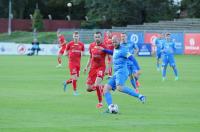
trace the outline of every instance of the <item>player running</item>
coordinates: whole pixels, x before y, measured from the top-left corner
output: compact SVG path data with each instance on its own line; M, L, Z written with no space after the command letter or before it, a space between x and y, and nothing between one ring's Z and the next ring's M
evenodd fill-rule
M59 48L60 48L57 59L58 63L57 67L56 65L57 68L62 67L62 61L61 57L64 53L66 49L66 45L67 43L65 39L64 35L63 35L58 31L57 30L57 35L59 44Z
M137 93L139 93L139 89L138 91L139 84L138 80L140 73L140 67L136 59L133 56L134 60L135 61L132 61L128 60L127 63L127 67L129 72L129 76L128 74L131 83ZM132 55L134 55L134 52L138 52L138 46L136 44L129 42L127 42L127 37L126 33L121 33L121 40L120 44L121 46L125 46Z
M68 64L70 71L70 77L71 75L70 79L65 81L64 84L64 90L65 92L68 84L72 83L74 92L74 95L78 95L77 88L77 80L79 76L80 68L81 57L82 57L84 50L84 45L83 43L79 41L79 34L78 32L74 32L73 35L73 41L70 41L67 45L66 50L68 53Z
M161 33L155 41L156 54L157 66L157 71L160 71L160 61L162 54L161 50L162 50L163 45L165 41L164 35L162 32L162 35Z
M110 50L114 50L114 47L112 43L112 33L109 31L107 31L105 36L104 41L106 48ZM111 66L106 68L108 69L105 70L105 75L109 75L108 76L109 79L112 75L112 55L108 55L108 57L106 59L108 66Z
M174 41L172 41L170 37L170 33L166 33L166 40L163 45L162 52L163 50L162 65L163 69L162 70L162 76L163 82L166 78L166 70L169 63L170 65L173 69L175 76L175 80L178 80L178 72L176 66L175 60L174 58L174 54L175 50L176 50Z
M101 32L97 32L94 34L94 38L95 42L91 43L89 47L90 58L89 59L86 68L84 70L85 73L89 67L90 69L87 80L87 91L89 92L94 91L96 90L98 98L98 103L96 107L99 108L101 108L103 106L102 101L102 93L101 89L102 87L101 83L103 79L105 70L106 69L105 60L107 54L100 49L98 47L105 48L105 46L102 41L102 34Z
M127 48L124 46L120 45L120 42L118 38L114 36L112 39L112 43L113 43L115 48L113 54L114 74L109 80L107 84L105 85L104 90L104 95L106 102L108 106L112 104L113 104L112 99L112 97L110 91L111 90L115 91L116 89L121 92L137 98L142 102L144 103L145 101L145 96L142 95L137 93L132 89L126 86L125 87L125 83L128 77L127 62L129 60L134 61L133 55L129 53ZM107 53L108 53L111 51L109 50L104 49L103 51Z

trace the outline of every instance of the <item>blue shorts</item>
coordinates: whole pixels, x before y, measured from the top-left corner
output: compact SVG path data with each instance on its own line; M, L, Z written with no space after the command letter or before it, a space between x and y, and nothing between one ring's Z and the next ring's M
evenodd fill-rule
M129 65L127 66L128 70L128 76L129 76L136 73L138 71L136 67L133 65Z
M161 58L162 53L160 52L156 52L156 58L159 59Z
M119 85L122 86L124 86L126 81L128 78L128 70L124 70L124 71L115 72L113 76L109 79L108 84L109 85L111 86L113 91L117 88L115 87Z
M169 54L167 55L163 55L162 60L162 66L167 66L169 64L172 68L172 66L176 66L175 59L174 60L174 55L173 54Z

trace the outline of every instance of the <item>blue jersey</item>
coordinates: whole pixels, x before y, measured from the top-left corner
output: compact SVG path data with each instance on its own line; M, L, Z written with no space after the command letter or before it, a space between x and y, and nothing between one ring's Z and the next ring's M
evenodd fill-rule
M117 49L114 49L113 56L113 62L114 68L114 72L116 72L120 70L127 70L127 63L128 59L127 59L129 52L128 54L128 49L124 46L119 45L121 46Z
M157 50L156 49L157 53L160 53L163 47L164 42L165 44L165 39L157 38L159 39L156 39L155 43Z
M138 50L138 48L137 44L136 44L129 42L127 43L123 43L119 44L127 48L129 53L133 55L134 55L135 50ZM128 60L127 65L130 66L134 65L132 61Z
M170 40L171 41L165 41L163 45L163 53L166 55L174 54L175 50L175 43L174 42Z

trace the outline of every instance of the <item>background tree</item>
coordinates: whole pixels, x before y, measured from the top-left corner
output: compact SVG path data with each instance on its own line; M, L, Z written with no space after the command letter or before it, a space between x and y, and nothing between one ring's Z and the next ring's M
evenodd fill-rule
M38 6L35 10L32 21L32 26L33 30L37 29L35 30L40 31L43 29L43 19L41 14L40 13L40 9L39 11Z
M186 11L188 15L188 17L194 18L197 17L195 18L200 18L200 1L198 0L182 0L181 3L181 11Z

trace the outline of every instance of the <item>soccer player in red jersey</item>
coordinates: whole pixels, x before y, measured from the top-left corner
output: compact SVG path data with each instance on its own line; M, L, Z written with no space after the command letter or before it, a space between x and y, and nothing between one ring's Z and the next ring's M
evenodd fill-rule
M66 45L67 43L65 39L64 35L62 35L58 30L57 34L59 45L60 50L59 51L57 61L58 61L58 65L56 66L57 68L62 67L62 61L61 57L64 53L66 49Z
M105 59L107 54L100 49L100 47L105 48L106 48L102 40L102 36L101 32L97 32L94 34L94 38L95 42L91 43L89 47L90 58L89 59L86 68L84 70L85 73L90 66L90 69L87 80L87 87L88 85L87 91L89 92L94 91L96 90L98 98L98 103L96 107L99 108L101 108L103 106L102 101L102 87L101 83L103 79L105 70L106 68Z
M78 32L74 32L73 35L73 41L70 41L67 45L66 50L68 53L68 64L70 71L70 75L71 75L70 79L65 81L64 84L64 90L65 92L68 84L72 83L73 89L74 91L74 95L78 95L77 88L77 80L79 76L80 68L81 57L82 57L84 50L84 45L83 43L79 41L79 34Z
M112 43L112 33L109 31L107 31L105 36L104 41L106 48L113 51L114 49L114 47ZM107 69L106 67L105 75L108 75L109 77L109 79L112 75L112 55L108 55L108 57L106 58L108 65Z

